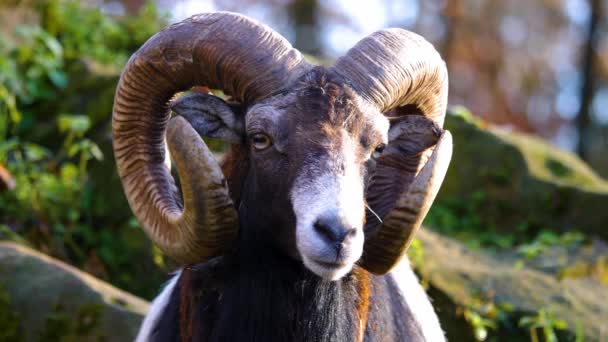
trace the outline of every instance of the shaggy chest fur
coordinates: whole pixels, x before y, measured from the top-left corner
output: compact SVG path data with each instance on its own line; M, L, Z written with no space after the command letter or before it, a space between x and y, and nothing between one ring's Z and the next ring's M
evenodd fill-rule
M421 331L410 310L400 296L394 280L389 276L375 277L359 269L338 281L325 281L309 272L296 261L283 258L256 255L237 262L228 256L184 270L161 319L152 332L153 341L314 341L423 341Z

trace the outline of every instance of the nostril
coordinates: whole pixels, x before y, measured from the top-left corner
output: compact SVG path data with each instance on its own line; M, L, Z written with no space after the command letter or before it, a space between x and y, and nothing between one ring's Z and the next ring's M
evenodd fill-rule
M333 231L330 226L324 223L320 220L317 220L314 224L314 228L317 233L321 235L324 239L330 242L332 242L336 241L336 237Z
M357 228L348 228L341 230L341 232L335 241L338 243L343 244L352 239L356 236L357 232Z
M345 233L345 238L351 238L357 235L357 229L353 227L353 228L348 229Z
M330 243L342 243L346 240L353 237L357 234L357 229L353 227L347 228L337 222L332 222L321 219L320 219L315 222L313 226L315 231L325 240Z

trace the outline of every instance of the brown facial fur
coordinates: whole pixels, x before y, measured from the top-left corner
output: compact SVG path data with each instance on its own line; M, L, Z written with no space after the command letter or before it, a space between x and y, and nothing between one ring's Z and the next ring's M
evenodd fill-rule
M339 75L318 66L309 73L295 90L298 95L293 108L293 113L290 117L290 131L293 141L292 153L298 154L311 148L316 152L323 151L332 152L339 151L346 134L358 145L355 161L362 162L368 158L370 150L382 142L382 135L373 124L372 116L382 114L364 106L358 97ZM335 159L339 159L338 156L331 156Z
M360 332L358 341L363 341L365 328L366 328L368 319L370 306L371 286L371 276L369 272L360 267L356 266L353 270L353 274L357 280L357 291L358 295L357 302L357 316L359 319L358 325L359 323L358 329Z

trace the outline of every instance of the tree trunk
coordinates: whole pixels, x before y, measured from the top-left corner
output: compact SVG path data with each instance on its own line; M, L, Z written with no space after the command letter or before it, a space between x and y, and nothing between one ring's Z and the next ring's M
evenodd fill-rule
M319 7L317 0L292 0L287 7L287 12L295 29L295 35L294 46L304 53L319 57L322 50L322 43L320 37L320 30L318 17Z
M581 104L579 110L576 120L576 124L578 132L578 141L577 152L582 159L588 161L588 142L590 138L591 128L590 107L593 96L595 85L594 63L595 61L595 49L600 36L597 33L598 26L601 13L601 5L600 0L590 0L591 11L584 54L582 64L583 84L580 95Z

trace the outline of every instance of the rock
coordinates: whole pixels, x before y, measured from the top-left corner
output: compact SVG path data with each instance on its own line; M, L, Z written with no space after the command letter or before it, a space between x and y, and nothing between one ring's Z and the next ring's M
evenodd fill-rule
M0 340L41 341L133 341L143 317L148 309L148 303L59 261L24 246L7 242L0 242L0 332Z
M503 130L490 126L461 109L450 110L444 126L452 132L454 139L454 151L452 161L441 190L429 216L428 226L450 226L441 213L454 213L456 220L468 220L461 225L477 231L516 232L536 232L542 229L562 231L577 230L608 240L608 232L605 228L608 218L608 182L601 178L582 161L571 153L559 149L533 136Z
M489 341L494 336L500 336L501 340L515 340L528 339L528 329L517 326L520 317L527 316L536 316L541 310L552 313L554 317L567 321L569 336L574 336L578 326L588 341L602 340L608 336L608 308L605 299L608 294L608 287L592 277L564 278L519 264L512 258L468 249L460 243L423 228L417 236L421 244L422 258L414 258L416 269L424 283L429 284L429 291L449 339L455 341L473 340L473 330L463 317L467 309L484 313L487 319L496 320L497 330L490 330ZM500 312L502 308L508 308L507 312Z

